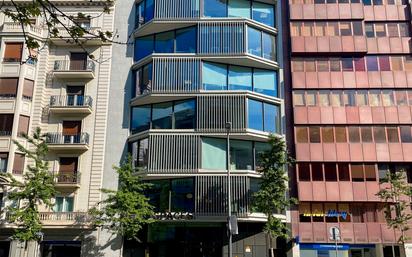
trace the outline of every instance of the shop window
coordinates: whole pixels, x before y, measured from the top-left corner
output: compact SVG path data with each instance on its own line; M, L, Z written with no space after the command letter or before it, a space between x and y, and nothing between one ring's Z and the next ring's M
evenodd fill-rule
M373 142L372 132L372 128L370 127L361 127L361 132L362 142L364 143L368 143Z
M375 144L376 143L385 143L387 142L386 139L385 127L373 127L374 137Z
M365 180L368 181L376 181L376 176L375 165L367 164L364 165L365 173Z
M367 70L365 68L365 58L363 57L359 58L354 58L355 70L356 71L363 71Z
M412 143L411 127L409 126L400 126L401 139L402 143Z
M325 163L324 165L325 181L337 181L337 175L336 164L334 163Z
M360 142L359 127L348 127L349 141L351 143L358 143Z
M322 164L320 163L313 163L311 164L312 170L311 169L312 175L312 181L322 181L324 180L323 175Z
M390 57L391 63L391 69L394 71L401 71L403 70L403 66L402 61L403 57L393 56Z
M320 135L320 127L310 127L309 129L309 133L310 143L319 143L321 142Z
M346 143L347 141L346 128L344 127L335 127L335 134L336 142L339 143Z
M338 163L338 169L339 177L339 181L350 181L350 175L349 168L349 164L345 163Z
M296 135L297 143L308 143L308 128L306 127L296 127Z
M351 164L351 177L353 182L362 182L364 181L363 166L364 165L358 164Z
M391 143L398 143L399 141L398 128L396 127L387 127L386 130L387 130L388 142Z
M298 163L297 166L298 167L299 181L309 181L311 180L310 173L310 164L308 163Z
M334 141L334 136L333 127L322 127L322 142L325 143L333 143Z
M299 206L299 221L302 222L311 222L311 211L310 204L308 203L300 203Z

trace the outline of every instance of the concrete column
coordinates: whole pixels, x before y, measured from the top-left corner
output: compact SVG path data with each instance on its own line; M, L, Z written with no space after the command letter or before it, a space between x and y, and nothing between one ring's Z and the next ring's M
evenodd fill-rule
M115 235L106 230L98 229L85 236L82 242L81 257L122 257L122 238Z
M27 242L21 242L17 240L13 240L10 244L10 248L9 257L40 257L39 252L39 246L37 242L35 241L30 241L26 243Z

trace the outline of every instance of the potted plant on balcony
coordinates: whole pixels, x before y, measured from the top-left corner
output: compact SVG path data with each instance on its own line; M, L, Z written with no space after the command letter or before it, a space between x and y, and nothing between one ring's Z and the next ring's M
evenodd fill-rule
M296 204L297 200L293 198L288 198L288 181L287 169L294 161L289 157L285 142L283 138L272 134L269 139L270 148L261 155L259 159L260 167L258 171L262 176L262 179L260 183L260 188L253 196L253 210L257 212L264 213L267 217L267 221L264 230L269 238L269 256L275 256L274 250L272 244L272 239L282 238L286 239L290 237L290 233L286 221L276 215L284 213L291 204Z
M49 208L53 207L52 199L56 196L54 175L49 172L48 163L45 158L48 152L48 148L45 135L42 134L40 128L36 128L32 136L22 134L30 146L27 148L14 139L14 143L17 147L17 150L23 153L28 160L28 164L23 175L23 179L16 179L11 173L0 173L0 177L3 177L9 181L7 185L8 189L6 199L16 204L9 205L5 210L7 214L7 222L14 224L16 226L12 238L24 243L26 255L28 251L28 243L34 243L35 246L42 238L42 224L40 219L39 206L42 205Z

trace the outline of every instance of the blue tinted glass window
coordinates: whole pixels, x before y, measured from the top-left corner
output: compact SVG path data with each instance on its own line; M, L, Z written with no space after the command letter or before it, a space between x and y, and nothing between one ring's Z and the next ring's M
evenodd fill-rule
M144 22L147 22L153 19L154 15L154 0L146 0L145 3L146 1L145 10L145 15Z
M131 125L132 133L142 132L140 131L148 130L150 127L151 113L151 109L150 105L146 105L146 106L133 107L132 112L132 123Z
M227 69L226 65L215 64L207 63L203 63L202 75L203 81L203 89L208 90L226 90L227 88Z
M160 53L173 53L174 51L174 31L170 31L172 32L166 32L158 34L155 37L155 52Z
M248 0L228 0L228 17L237 17L250 18L251 16L251 2Z
M174 111L175 129L193 129L195 126L195 122L196 106L195 101L193 98L192 100L188 100L177 102L176 102L174 107Z
M150 200L150 204L154 206L156 212L161 212L169 210L169 199L170 185L170 181L168 180L153 180L150 182L152 185L148 190L147 195Z
M249 99L248 102L248 127L252 129L263 131L263 111L262 104L261 102Z
M184 179L173 179L171 182L171 204L172 210L170 211L177 212L193 212L194 208L194 180L191 178L186 178Z
M268 59L274 61L276 61L276 38L273 36L269 34L265 33L264 32L262 36L263 40L263 58Z
M253 170L253 153L252 142L248 141L232 140L230 142L230 159L231 169L236 170Z
M176 53L195 53L196 51L196 28L194 27L190 27L192 28L188 28L177 30L176 33Z
M140 3L136 6L136 25L135 23L136 27L142 26L140 25L144 24L144 1Z
M249 27L248 28L248 52L251 54L259 56L262 56L262 51L261 44L262 46L261 39L261 33L259 30Z
M154 37L152 36L147 36L145 37L137 38L135 42L135 51L134 55L135 57L135 61L138 61L147 56L153 53L154 41Z
M152 122L152 128L155 129L171 129L172 127L172 102L167 102L169 103L163 103L155 104L153 105Z
M277 89L277 73L274 71L256 69L255 68L253 77L254 91L263 94L277 97L278 96Z
M262 23L273 27L275 26L275 22L274 7L273 5L266 4L257 2L253 2L253 20L255 20Z
M271 104L264 103L264 131L267 132L274 133L279 132L279 107Z
M229 84L229 90L252 90L252 69L250 68L235 66L230 66L229 69L229 76L228 80Z
M227 17L227 0L205 0L204 3L204 16L207 17Z

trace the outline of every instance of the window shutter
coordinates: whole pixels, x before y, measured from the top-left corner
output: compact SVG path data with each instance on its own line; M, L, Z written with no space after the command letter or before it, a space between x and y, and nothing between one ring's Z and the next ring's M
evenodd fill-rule
M66 172L69 173L69 172L72 173L76 171L77 171L77 165L78 159L76 158L60 158L60 165L59 172L62 173Z
M17 94L18 82L18 78L1 78L0 81L0 96L13 97L15 97Z
M63 135L76 135L81 133L81 121L63 121Z
M26 79L24 80L23 93L23 97L25 97L29 99L32 99L34 87L34 81Z
M28 134L29 127L30 117L21 115L19 117L18 134L18 135L27 134Z
M25 158L23 154L16 153L14 159L13 170L13 174L23 174L24 168L24 164Z
M6 43L4 56L3 61L6 62L20 62L21 60L23 47L23 43Z

